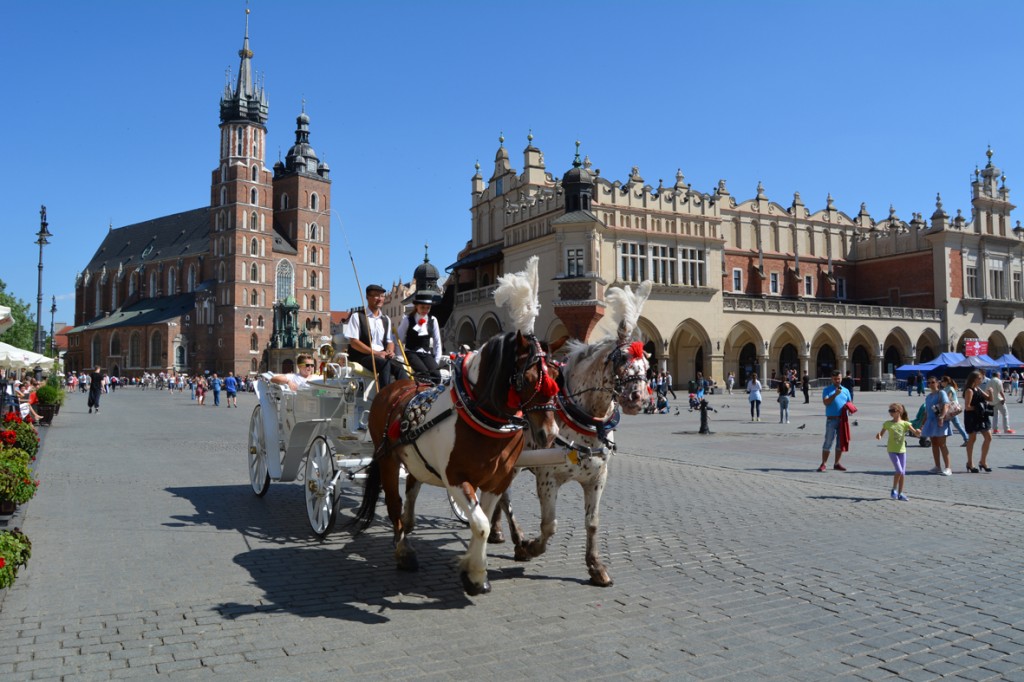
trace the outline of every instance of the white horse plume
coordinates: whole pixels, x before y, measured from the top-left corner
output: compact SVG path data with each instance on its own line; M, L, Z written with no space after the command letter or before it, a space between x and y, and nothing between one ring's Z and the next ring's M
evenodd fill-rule
M533 334L535 321L539 314L538 294L539 290L538 267L539 259L536 255L529 258L523 271L500 276L494 294L495 303L500 306L504 306L508 310L516 329L527 335Z
M617 334L625 338L630 337L636 330L643 306L650 295L653 284L651 280L646 280L637 286L636 292L632 291L629 285L609 288L605 294L605 300L608 311L598 324L591 336L593 343Z

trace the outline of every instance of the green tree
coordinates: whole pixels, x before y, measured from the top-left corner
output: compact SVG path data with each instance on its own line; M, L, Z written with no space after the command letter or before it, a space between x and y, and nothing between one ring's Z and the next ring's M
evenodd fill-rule
M30 305L16 298L7 292L5 283L0 279L0 305L9 307L15 321L14 325L0 336L0 341L23 349L34 350L35 319L29 313Z

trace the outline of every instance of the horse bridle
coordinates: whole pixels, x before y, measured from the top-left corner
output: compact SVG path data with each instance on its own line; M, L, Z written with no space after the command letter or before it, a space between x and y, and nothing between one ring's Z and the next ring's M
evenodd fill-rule
M638 361L645 359L642 343L638 341L630 342L626 341L618 345L609 355L604 364L612 363L613 385L612 389L614 397L626 396L628 388L646 380L646 372L637 367ZM625 368L627 370L624 376L621 371Z
M537 411L552 411L556 409L554 399L556 394L549 397L544 403L528 407L524 407L534 400L540 392L548 375L547 354L534 334L524 336L530 344L530 354L520 370L519 368L510 380L510 386L514 390L519 402L516 412L527 413ZM526 383L526 372L535 365L539 365L538 378L529 397L525 400L517 397L523 391ZM559 367L558 363L553 363L555 367ZM517 355L516 360L518 364L519 356Z

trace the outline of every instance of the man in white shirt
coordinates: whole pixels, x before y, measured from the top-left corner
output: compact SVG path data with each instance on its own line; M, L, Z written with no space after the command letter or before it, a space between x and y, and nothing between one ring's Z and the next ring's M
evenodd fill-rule
M990 373L991 375L985 387L991 391L992 399L992 404L994 411L992 419L992 433L997 434L1000 432L999 428L999 419L1001 414L1006 434L1015 434L1014 430L1010 428L1006 406L1006 401L1001 374L998 370Z
M352 313L343 331L349 342L349 359L376 373L379 389L397 380L407 378L404 366L395 354L394 338L390 319L381 312L387 291L379 285L372 284L366 287L366 312Z

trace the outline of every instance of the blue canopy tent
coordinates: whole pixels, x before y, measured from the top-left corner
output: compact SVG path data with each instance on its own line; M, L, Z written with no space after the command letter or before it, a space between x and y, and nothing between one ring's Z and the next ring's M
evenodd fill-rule
M1001 368L1015 368L1024 366L1024 362L1022 362L1011 353L1006 353L995 361L1000 365Z
M1000 365L994 360L985 355L979 356L968 356L958 362L946 366L951 369L966 369L964 368L987 370L995 370L1000 368Z
M930 373L936 373L939 368L952 365L956 363L964 360L965 356L960 353L954 353L944 352L929 362L918 364L910 364L901 366L895 369L895 374L898 379L907 379L916 373L920 373L926 375Z

